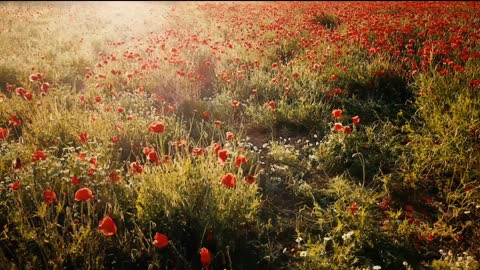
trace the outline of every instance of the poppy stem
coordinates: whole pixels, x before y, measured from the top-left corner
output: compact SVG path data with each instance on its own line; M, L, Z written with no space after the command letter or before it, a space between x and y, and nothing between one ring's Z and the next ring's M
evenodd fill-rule
M199 249L203 248L202 247L203 240L205 236L209 222L208 221L204 227L203 234L202 232L202 236L201 240L202 238Z
M189 265L188 261L187 261L177 249L175 246L172 241L169 241L170 244L174 250L180 258L185 264L185 265Z
M227 245L226 248L226 253L228 261L229 267L230 270L234 268L232 268L232 263L231 258L229 252L230 247Z

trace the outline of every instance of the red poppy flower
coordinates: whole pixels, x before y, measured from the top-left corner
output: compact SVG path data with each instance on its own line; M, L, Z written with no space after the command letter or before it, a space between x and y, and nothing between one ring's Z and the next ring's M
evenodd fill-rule
M343 126L342 123L335 123L334 126L334 130L338 132L338 131L342 131L343 130Z
M273 101L269 101L268 104L271 108L271 109L275 109L276 108L276 104L275 101L271 100Z
M154 122L150 124L148 128L149 131L155 133L160 133L164 132L165 128L164 124L159 122Z
M206 119L210 118L209 117L209 112L208 111L204 111L203 113L203 117Z
M344 129L344 133L347 134L351 134L352 132L352 128L349 126L345 126Z
M109 175L109 178L112 183L116 183L120 181L120 177L117 173L116 171L112 171Z
M207 248L203 247L204 248L201 248L199 252L200 254L200 260L203 266L204 266L208 269L209 266L211 262L211 254L209 250Z
M240 154L240 155L237 156L235 162L235 167L239 167L243 164L247 163L248 161L248 160L245 155Z
M236 185L236 177L231 173L227 173L226 175L222 177L221 182L223 184L229 187L234 188Z
M433 241L435 238L433 234L431 233L427 236L426 240L429 242Z
M91 165L91 167L96 167L97 165L97 158L96 157L92 157L89 161L89 162Z
M27 93L25 89L23 87L19 87L15 89L16 94L19 95L23 96L26 92Z
M33 94L29 92L27 92L23 94L24 99L27 100L31 100L33 98Z
M247 182L247 183L252 184L256 181L256 176L252 175L248 175L245 179Z
M332 117L338 119L342 117L342 110L338 109L336 109L332 111Z
M10 185L10 187L13 191L14 190L18 190L20 187L20 182L17 181L13 183Z
M44 151L38 151L34 152L32 159L32 162L38 161L39 159L44 160L46 160L46 155Z
M232 100L234 101L231 101L231 105L234 107L238 107L240 103L240 102L236 100Z
M226 161L228 157L229 153L227 149L222 149L224 150L219 150L217 154L218 155L218 159L221 164L224 164Z
M358 210L358 206L356 202L353 202L355 203L351 203L353 204L348 208L349 212L353 214Z
M102 97L98 96L97 97L96 95L95 100L97 103L101 103L103 101Z
M220 126L221 125L221 121L218 121L218 120L214 122L215 126Z
M331 79L334 80L338 79L337 78L337 75L333 74L332 76L331 74Z
M91 177L95 174L96 170L95 168L90 168L87 174L90 178Z
M44 191L44 202L47 204L51 204L55 202L57 197L56 198L56 193L52 190L50 189L48 189Z
M14 86L10 84L7 83L6 85L6 89L10 92L12 92L14 88Z
M115 223L112 218L111 219L108 215L107 217L104 217L100 222L99 226L99 230L105 235L110 236L116 234L117 230L116 224Z
M118 136L114 136L111 141L113 141L111 142L115 144L118 143L120 140L120 136L116 135Z
M480 86L480 81L475 79L476 80L472 80L469 82L469 86L472 87L476 87Z
M217 155L218 155L218 153L222 148L220 144L216 143L214 143L213 148L214 153Z
M117 112L122 113L126 110L122 107L118 107L117 110Z
M4 128L0 128L0 140L2 140L6 138L6 136L7 138L9 134L9 130Z
M185 75L185 72L183 71L176 71L176 74L182 77L186 76Z
M202 148L193 148L191 152L192 155L202 156L204 153L204 149Z
M76 175L72 177L71 180L72 185L75 186L79 184L79 180L78 175L77 177Z
M80 161L84 161L86 157L86 154L82 153L80 153L76 155L77 157Z
M231 132L226 132L226 136L227 140L233 140L235 137L235 135Z
M132 162L130 165L130 167L132 174L141 173L139 174L143 173L143 168L139 162Z
M91 190L92 189L86 188L82 188L78 190L77 190L75 194L75 201L88 201L92 199L93 199L93 194Z
M38 74L32 74L29 76L29 80L32 82L34 82L40 79L39 78L37 75Z
M147 154L153 151L156 151L152 148L146 147L144 147L142 151L145 155L149 155Z
M360 120L359 116L356 116L352 117L352 120L353 124L358 125L360 121Z
M165 247L169 244L169 240L167 236L164 234L159 233L157 232L154 237L154 241L152 243L153 246L157 248L161 248Z
M10 114L9 125L14 126L19 126L21 125L21 121L18 119L17 115L13 114L11 116Z
M89 135L87 134L89 133L83 132L79 134L79 139L81 143L85 143L88 142Z
M159 163L159 159L157 154L155 150L151 151L147 154L147 160L151 162L152 163L158 164Z
M48 82L44 82L40 87L41 91L47 91L49 89L50 85Z

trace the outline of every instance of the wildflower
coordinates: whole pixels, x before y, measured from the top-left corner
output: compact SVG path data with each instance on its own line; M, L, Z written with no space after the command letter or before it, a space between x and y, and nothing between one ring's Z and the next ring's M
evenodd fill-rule
M130 165L130 167L132 174L141 173L143 172L143 168L139 162L132 162Z
M152 243L153 246L157 248L161 248L165 247L169 244L169 240L167 236L164 234L159 233L157 232L154 237L154 241Z
M118 136L114 136L111 141L113 141L111 142L115 144L118 143L120 140L120 136L116 135Z
M240 154L240 155L237 156L235 162L235 167L239 167L243 164L247 163L248 161L248 160L245 155Z
M191 154L193 155L202 156L204 153L204 149L202 148L193 148Z
M356 116L352 117L352 120L353 124L358 125L360 121L360 120L359 116Z
M89 135L87 134L89 133L83 132L79 134L79 139L81 143L85 143L88 142Z
M31 100L33 98L33 94L29 92L25 92L27 93L23 94L24 99L27 100Z
M236 178L232 173L228 173L221 178L221 183L228 187L234 188L236 185Z
M29 80L32 82L38 81L39 80L39 76L38 78L37 74L32 74L29 76Z
M199 252L200 254L200 260L203 266L204 266L208 269L209 266L211 261L211 254L209 250L207 248L203 247L204 248L201 248Z
M21 125L21 121L18 119L17 115L13 114L11 116L10 114L9 125L14 126L19 126Z
M269 101L268 104L269 105L271 109L275 109L276 108L276 104L275 101L271 100L273 101Z
M72 185L75 186L79 184L79 180L78 175L77 177L76 175L72 177L71 180Z
M6 136L7 138L9 134L9 130L4 128L0 128L0 140L2 140L6 138Z
M48 90L50 86L51 85L47 82L44 82L40 87L41 91L45 91L44 92Z
M56 198L56 193L52 190L50 189L48 189L44 191L44 202L47 204L51 204L55 202L57 197Z
M157 154L155 150L151 151L147 154L147 160L153 163L157 164L159 163L159 159Z
M150 124L148 128L149 131L155 133L160 133L164 132L165 127L163 123L158 122L154 122Z
M93 199L93 195L91 189L87 188L82 188L78 190L77 190L75 194L75 201L88 201L92 199Z
M18 190L20 187L20 182L17 181L13 183L10 185L10 187L13 191L14 190Z
M353 202L349 208L348 207L349 212L353 214L358 210L358 206L356 202L354 202L354 204Z
M345 126L344 129L344 133L347 134L351 134L352 132L352 130L350 126Z
M338 109L336 109L332 111L332 117L338 119L342 117L342 110Z
M343 126L342 123L335 123L334 126L334 130L338 132L338 131L342 131L343 130Z
M238 107L240 103L240 102L236 100L232 100L234 101L231 101L231 105L234 107Z
M112 183L116 183L120 181L120 176L116 173L118 172L113 171L109 174L109 178Z
M256 176L252 175L248 175L245 179L248 184L253 184L256 180Z
M110 236L116 234L117 230L116 224L115 223L111 217L107 216L100 221L99 228L99 230L105 235Z
M229 154L228 150L224 149L225 150L219 150L217 154L219 162L222 164L224 164L225 163L227 159Z
M42 160L46 160L46 155L44 151L38 151L34 152L32 159L32 162L34 162L40 159Z
M235 137L235 135L231 132L226 132L226 136L227 140L233 140Z

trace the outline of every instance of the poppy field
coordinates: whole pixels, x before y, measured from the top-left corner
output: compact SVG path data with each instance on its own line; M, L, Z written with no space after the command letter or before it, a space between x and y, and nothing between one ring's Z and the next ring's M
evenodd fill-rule
M473 2L1 2L0 9L0 269L246 269L480 269L480 15L480 3Z

